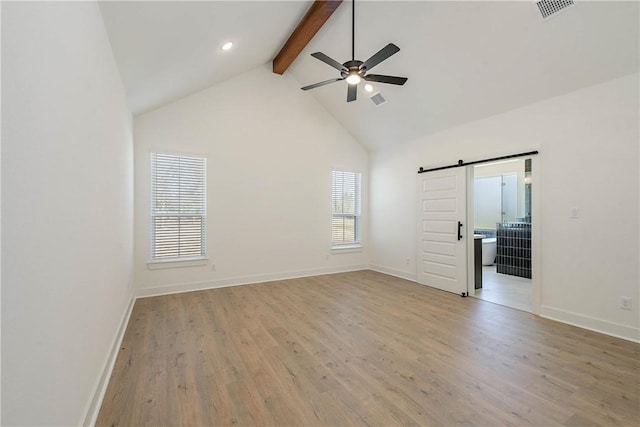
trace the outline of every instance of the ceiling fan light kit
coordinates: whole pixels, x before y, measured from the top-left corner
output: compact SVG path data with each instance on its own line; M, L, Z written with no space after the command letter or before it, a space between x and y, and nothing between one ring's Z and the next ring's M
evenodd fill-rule
M355 0L352 0L352 59L342 64L321 52L315 52L310 55L340 71L341 77L327 80L306 86L300 89L305 91L339 81L344 80L348 83L347 90L347 102L351 102L357 100L357 85L362 81L399 85L403 85L408 81L406 77L389 76L385 75L367 74L372 68L401 50L394 43L390 43L364 62L355 59Z
M356 73L349 73L349 74L346 78L347 83L350 84L356 84L360 83L361 79L360 76Z

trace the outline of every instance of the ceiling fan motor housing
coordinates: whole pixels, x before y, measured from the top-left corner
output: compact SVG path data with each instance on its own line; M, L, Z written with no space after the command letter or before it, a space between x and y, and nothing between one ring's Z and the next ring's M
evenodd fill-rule
M363 77L365 73L365 68L361 68L363 61L356 60L352 60L344 63L343 65L345 69L341 71L341 77L345 78L350 75L357 74Z

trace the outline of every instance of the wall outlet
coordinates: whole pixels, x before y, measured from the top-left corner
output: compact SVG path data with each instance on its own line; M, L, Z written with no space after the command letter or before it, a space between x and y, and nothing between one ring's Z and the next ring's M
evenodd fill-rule
M406 265L410 265L410 260L408 257L406 260Z
M570 218L571 218L575 219L579 217L579 209L576 207L572 207L570 210Z
M631 310L631 298L629 297L621 296L620 299L620 308L626 310Z
M216 271L216 265L214 264L210 264L210 270L212 271Z

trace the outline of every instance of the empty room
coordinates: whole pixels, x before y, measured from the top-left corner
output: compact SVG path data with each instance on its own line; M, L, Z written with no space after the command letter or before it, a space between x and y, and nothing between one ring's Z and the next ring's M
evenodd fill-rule
M640 419L640 1L534 0L496 1L259 0L244 1L1 1L1 10L1 303L0 424L8 426L451 426L637 426Z

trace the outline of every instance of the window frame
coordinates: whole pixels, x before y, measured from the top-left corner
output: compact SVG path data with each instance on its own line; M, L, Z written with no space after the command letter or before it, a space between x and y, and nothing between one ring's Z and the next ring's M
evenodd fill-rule
M362 173L343 169L333 169L331 173L331 252L358 252L363 248L362 242ZM354 187L355 193L353 202L354 204L354 213L335 212L336 186L336 173L353 175L356 181ZM354 217L354 240L349 242L340 243L334 241L334 229L333 222L335 218L350 218ZM344 185L343 187L343 195L344 193Z
M149 259L147 263L149 269L181 267L206 264L208 259L207 252L207 156L202 154L169 152L160 150L151 150L150 155L150 180L149 249ZM199 196L200 208L187 213L184 212L184 206L178 194L178 212L170 212L158 210L155 206L158 186L156 161L158 156L178 159L178 163L183 159L196 159L202 162L201 168L189 168L185 173L197 171L201 174L198 182L202 187ZM155 224L158 217L169 218L200 218L200 230L199 235L200 255L193 255L162 257L157 257L155 252L157 245ZM178 241L178 252L182 246L182 242ZM184 177L183 171L180 171L180 177Z

